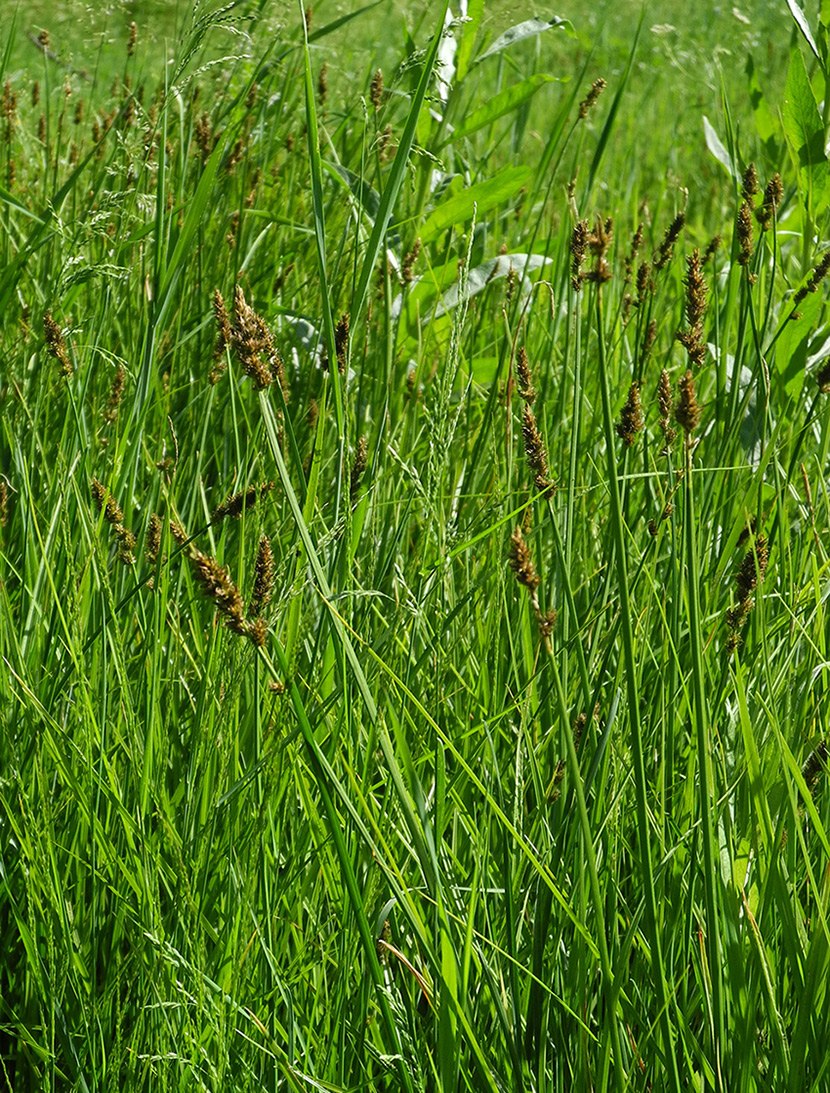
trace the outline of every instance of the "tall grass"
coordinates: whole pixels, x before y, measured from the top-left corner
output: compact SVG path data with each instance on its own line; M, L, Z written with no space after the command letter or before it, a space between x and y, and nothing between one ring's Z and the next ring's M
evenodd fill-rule
M828 364L825 30L797 24L780 114L748 66L755 113L688 105L708 165L681 189L655 186L660 102L638 120L640 25L616 74L585 65L569 83L551 79L550 52L582 49L569 22L540 19L497 37L471 2L468 21L422 20L383 71L353 43L364 76L345 86L325 67L333 43L370 34L372 6L323 22L311 10L273 26L266 5L196 14L166 72L140 83L126 25L113 86L92 85L44 52L33 80L5 73L0 139L0 1087L25 1090L798 1090L826 1088L828 910L826 757ZM633 130L650 143L641 168L622 151L619 136ZM244 51L216 55L221 27L248 32Z

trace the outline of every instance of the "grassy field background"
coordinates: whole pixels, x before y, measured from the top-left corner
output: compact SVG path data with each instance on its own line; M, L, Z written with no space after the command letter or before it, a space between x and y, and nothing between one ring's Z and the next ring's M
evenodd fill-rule
M194 1090L824 1090L828 1083L829 860L826 731L829 411L827 13L782 6L690 8L563 4L558 15L470 3L469 20L444 28L443 7L316 5L310 13L264 2L227 5L18 6L1 30L0 187L0 1089L27 1091Z

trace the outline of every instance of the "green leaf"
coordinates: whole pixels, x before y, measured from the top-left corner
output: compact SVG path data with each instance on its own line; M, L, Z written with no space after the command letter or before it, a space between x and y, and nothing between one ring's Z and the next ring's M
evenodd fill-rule
M542 85L555 81L555 77L542 74L537 74L499 93L478 109L471 112L465 119L446 139L444 143L453 143L490 124L516 109L531 98Z
M499 53L518 42L530 37L535 36L547 30L562 27L570 37L575 37L573 26L569 20L559 17L554 17L549 20L534 18L525 21L510 28L503 34L477 59L476 63L479 63L488 57Z
M776 123L770 110L757 77L752 56L748 55L745 69L747 77L750 101L754 114L758 135L765 143L775 138L777 131Z
M783 112L784 128L798 168L800 189L806 206L815 214L823 204L828 178L828 166L824 148L825 134L818 107L809 81L801 52L798 47L793 47L786 83Z
M483 14L484 0L470 0L467 11L467 20L464 24L456 56L456 70L455 81L459 86L469 69L476 36Z
M822 303L821 294L817 292L808 294L799 307L799 318L787 324L776 346L775 363L775 370L782 382L785 393L790 398L797 397L803 385L809 343Z
M731 155L723 144L708 118L704 115L702 119L703 123L705 141L708 149L713 156L726 170L732 179L737 177L737 171Z
M787 4L794 20L798 27L817 59L821 62L821 57L804 12L795 0L787 0Z
M471 218L475 207L479 217L490 210L510 199L529 179L531 172L530 167L507 167L489 179L465 189L451 197L432 212L424 223L419 233L424 245L434 239L449 227L461 224Z

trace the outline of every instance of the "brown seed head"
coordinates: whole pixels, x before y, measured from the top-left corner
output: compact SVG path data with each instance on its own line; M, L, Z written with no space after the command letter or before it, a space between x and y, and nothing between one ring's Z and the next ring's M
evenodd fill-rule
M616 426L616 431L627 447L632 446L638 433L644 428L644 419L638 383L634 381L630 388L627 400L622 409L620 420Z
M635 306L642 307L647 295L653 294L655 286L651 276L651 268L648 262L643 261L639 266L637 270L636 281L636 289L637 293L635 301Z
M43 324L47 353L59 362L60 375L69 378L73 373L73 368L69 357L67 348L61 328L53 319L51 314L48 310L43 317Z
M775 214L783 197L783 188L779 174L775 173L766 186L762 206L755 212L761 232L767 231L772 225Z
M745 201L752 204L752 199L759 191L758 174L754 162L750 162L744 172L742 180L742 195Z
M204 595L213 600L217 608L226 618L226 625L235 633L246 636L248 631L244 618L242 597L238 588L232 580L228 571L220 566L216 560L195 549L191 555L191 562L195 578L199 584Z
M378 68L375 73L371 83L370 94L370 100L376 112L380 108L382 101L384 83L382 70Z
M264 498L274 487L274 482L265 482L259 486L251 485L247 489L228 496L224 502L215 509L212 515L211 522L215 524L228 517L239 519L243 512L248 510L254 506L260 498Z
M738 263L745 268L751 260L753 248L753 232L751 208L748 202L744 199L739 210L736 230L739 244Z
M130 31L127 49L127 56L131 58L134 54L137 37L137 25L135 21L130 22Z
M585 119L590 111L594 106L607 85L605 79L599 78L593 82L591 87L585 99L580 102L579 109L579 119Z
M518 352L516 360L516 373L519 395L527 403L532 404L535 400L537 393L532 380L532 374L525 347L521 346Z
M367 467L368 459L368 450L367 439L365 436L361 436L358 442L356 449L350 477L350 500L353 505L358 495L363 476Z
M654 260L654 270L662 270L672 258L674 246L685 224L686 219L685 212L680 211L666 230L657 255Z
M588 239L587 221L581 220L576 223L572 232L570 243L571 263L571 282L575 292L580 291L583 279L582 266L584 260Z
M268 387L273 380L271 364L275 352L270 334L264 322L246 302L242 288L238 283L235 290L233 317L231 327L233 348L245 373L252 379L257 390L262 390Z
M349 337L349 314L345 312L342 316L335 329L335 350L338 369L341 374L345 373L347 360Z
M534 415L529 404L525 403L522 412L522 431L527 461L529 467L533 473L535 485L542 493L551 489L552 484L548 474L548 467L546 449Z
M162 524L158 514L152 513L149 519L145 535L145 557L148 563L152 565L156 563L160 549L161 543Z
M523 537L521 528L517 527L511 536L511 544L509 558L509 564L516 576L517 581L528 589L531 593L535 593L540 583L540 579L534 568L530 550Z
M119 409L123 396L125 384L125 370L123 364L119 362L117 366L114 378L111 387L107 406L104 412L104 421L108 424L114 423L118 416Z
M693 376L691 371L687 370L685 374L679 381L679 397L675 412L675 418L686 433L687 442L698 425L701 415L701 409L697 401Z
M259 542L255 566L255 575L254 586L248 615L255 617L260 615L262 611L270 602L273 594L274 574L275 563L270 542L267 536L262 535Z
M318 78L318 98L321 108L325 106L328 92L327 83L327 65L325 62L321 67Z

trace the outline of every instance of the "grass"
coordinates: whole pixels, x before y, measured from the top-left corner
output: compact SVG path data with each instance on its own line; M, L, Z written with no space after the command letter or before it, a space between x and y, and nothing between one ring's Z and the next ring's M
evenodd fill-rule
M508 43L509 12L471 4L448 75L441 5L378 31L379 8L285 12L254 3L185 16L167 65L138 39L97 46L94 80L37 51L17 53L21 14L4 39L0 154L0 1088L14 1090L705 1090L826 1089L829 813L826 786L828 368L826 30L785 13L712 25L710 41L635 20L548 26ZM702 75L692 96L683 82L696 59ZM733 59L719 74L712 59L728 45Z

